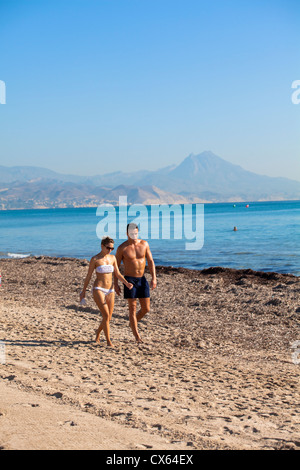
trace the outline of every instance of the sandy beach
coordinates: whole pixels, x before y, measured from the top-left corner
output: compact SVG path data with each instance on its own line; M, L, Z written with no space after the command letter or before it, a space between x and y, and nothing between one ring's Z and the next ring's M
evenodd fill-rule
M111 324L111 338L115 347L107 348L103 335L100 347L94 344L95 334L101 316L89 292L86 307L79 306L79 296L87 271L88 261L63 258L37 257L21 259L0 259L0 271L2 275L0 329L1 350L0 365L0 449L149 449L197 450L201 449L300 449L299 378L300 367L293 346L300 338L300 279L291 275L215 268L199 271L168 267L157 267L158 288L151 292L151 312L139 325L144 344L138 346L129 327L127 305L123 297L116 297L114 313Z

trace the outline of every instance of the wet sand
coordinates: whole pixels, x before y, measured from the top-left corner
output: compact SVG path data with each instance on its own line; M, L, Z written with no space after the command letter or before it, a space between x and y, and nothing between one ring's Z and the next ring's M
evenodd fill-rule
M3 364L0 356L0 449L72 449L76 448L131 449L300 449L299 382L300 365L297 360L297 350L292 347L300 338L300 279L291 275L219 268L198 271L157 266L158 287L151 294L151 311L139 325L144 344L138 345L134 339L129 324L126 300L116 296L114 313L111 324L111 337L115 347L107 348L103 335L100 346L95 345L95 331L99 325L100 315L90 293L87 294L87 307L80 307L78 300L88 266L87 260L40 257L14 260L0 260L0 270L2 275L0 329ZM24 424L21 428L15 424L23 420Z

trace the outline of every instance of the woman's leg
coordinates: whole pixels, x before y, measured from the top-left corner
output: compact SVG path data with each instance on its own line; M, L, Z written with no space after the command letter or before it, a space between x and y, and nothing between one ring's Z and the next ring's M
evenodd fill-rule
M107 341L107 345L109 346L113 346L110 339L110 328L109 324L110 318L110 312L108 306L106 302L105 295L103 292L94 289L93 292L93 296L102 316L102 321L97 331L96 338L96 343L100 344L100 334L103 329Z
M112 293L108 294L107 294L105 299L110 313L109 320L111 321L113 313L114 308L115 294L113 291Z

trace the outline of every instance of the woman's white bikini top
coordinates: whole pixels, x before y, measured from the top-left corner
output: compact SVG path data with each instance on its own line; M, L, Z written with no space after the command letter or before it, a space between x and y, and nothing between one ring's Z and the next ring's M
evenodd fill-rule
M104 273L110 273L114 272L114 267L115 266L107 264L109 265L101 265L96 268L96 272L101 274Z

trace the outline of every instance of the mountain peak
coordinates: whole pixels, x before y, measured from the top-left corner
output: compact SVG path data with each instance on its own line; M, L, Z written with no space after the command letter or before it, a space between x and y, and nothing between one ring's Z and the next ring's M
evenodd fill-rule
M184 159L182 163L177 166L173 171L171 171L172 176L177 177L191 178L201 174L208 171L210 172L215 170L217 165L217 167L224 165L232 165L210 151L205 151L196 155L192 153Z
M191 153L185 160L191 160L200 162L203 161L222 161L226 162L222 158L218 156L211 151L204 151L198 154Z
M71 199L71 189L75 199L78 195L78 191L82 191L80 203L76 200L73 204L94 204L103 198L110 201L116 201L120 195L128 195L128 202L159 203L163 201L178 202L183 195L188 200L193 201L197 198L201 200L217 202L248 200L300 200L300 182L282 178L273 178L255 174L244 169L240 166L229 162L216 155L211 150L206 150L198 154L191 153L178 165L171 165L156 171L143 170L126 173L118 171L110 174L87 177L58 174L52 171L40 168L20 167L11 168L0 166L0 208L16 208L10 202L12 197L21 200L32 199L39 203L44 200L45 191L48 190L49 198L54 197L53 188L61 188L65 191L59 195L61 203L68 204ZM23 189L18 187L23 184ZM36 188L37 192L32 191Z
M211 158L209 157L214 157L221 158L219 157L212 152L212 151L207 150L200 153L201 154L197 154L195 155L194 153L190 154L198 158L202 158L206 157Z

